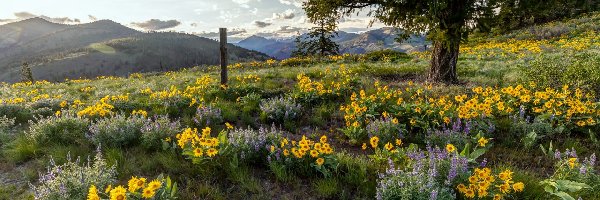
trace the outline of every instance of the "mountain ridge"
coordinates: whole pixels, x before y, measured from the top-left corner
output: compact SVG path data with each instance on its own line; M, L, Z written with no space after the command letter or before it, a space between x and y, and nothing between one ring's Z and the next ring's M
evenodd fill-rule
M110 20L101 20L89 23L72 25L58 24L50 22L41 18L31 18L0 26L0 44L0 81L9 82L19 81L20 65L25 61L30 64L35 79L58 81L68 78L91 77L107 75L122 76L137 72L165 71L200 65L205 65L219 64L219 43L213 40L183 33L165 32L156 32L146 33L135 30ZM270 58L265 54L230 45L230 57L233 62L244 60L264 60Z
M402 52L423 51L430 43L426 41L424 36L412 36L407 40L400 43L395 40L400 30L389 27L382 28L360 33L351 33L342 31L338 31L336 36L332 40L340 45L340 53L360 54L368 52L387 49L391 49ZM294 40L298 36L285 39L272 39L254 35L234 44L236 45L245 48L258 51L279 59L289 58L292 52L296 47ZM299 36L302 37L307 34L304 34Z

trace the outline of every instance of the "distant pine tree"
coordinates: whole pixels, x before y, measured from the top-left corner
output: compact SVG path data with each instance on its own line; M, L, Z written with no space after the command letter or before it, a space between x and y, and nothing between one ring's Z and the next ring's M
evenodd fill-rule
M296 49L292 53L291 57L314 56L316 55L321 57L329 55L339 55L339 45L332 40L337 34L335 30L337 26L333 20L328 20L331 16L326 16L321 19L316 20L317 26L311 28L309 33L305 36L300 36L295 39Z
M34 80L31 69L28 64L27 62L24 62L21 67L21 81L24 82L34 82Z

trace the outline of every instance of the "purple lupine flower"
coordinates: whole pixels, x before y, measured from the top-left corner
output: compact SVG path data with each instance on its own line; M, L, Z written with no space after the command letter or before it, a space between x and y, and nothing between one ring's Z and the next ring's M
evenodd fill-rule
M433 189L435 190L431 191L430 198L428 199L433 200L437 200L438 193L437 189Z
M560 151L556 151L554 155L554 158L557 159L561 159L561 152Z
M480 167L486 167L487 163L487 158L484 158L482 162L480 163Z
M579 170L579 173L583 175L585 175L587 173L587 169L586 166L581 166Z
M523 119L525 114L525 107L524 106L520 106L519 111L519 115L520 119Z
M464 132L464 133L468 134L470 133L471 125L471 121L467 121L466 123L465 121Z

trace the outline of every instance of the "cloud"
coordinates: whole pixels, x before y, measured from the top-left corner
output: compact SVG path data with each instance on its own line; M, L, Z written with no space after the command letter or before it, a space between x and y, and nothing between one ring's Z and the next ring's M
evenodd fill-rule
M306 1L304 0L279 0L280 3L286 5L292 5L298 7L302 7L302 3Z
M296 16L294 12L294 10L290 9L287 10L281 13L273 13L273 19L292 19Z
M190 26L193 27L198 27L198 23L191 23Z
M153 19L143 22L131 23L132 25L148 30L160 30L172 28L180 25L181 23L180 21L176 20L170 20L164 21L157 19Z
M14 15L15 16L19 19L25 19L30 18L37 17L37 15L27 12L18 12L14 13Z
M302 30L306 30L304 28L296 27L286 26L282 26L275 32L282 33L296 33Z
M235 28L227 30L227 33L228 37L231 36L241 35L242 34L247 33L247 30L242 28ZM219 33L217 32L201 32L203 33L198 33L195 35L202 37L211 38L215 38L219 37Z
M28 12L17 12L13 15L17 18L15 19L0 19L0 23L3 22L14 22L22 20L31 18L38 17L50 22L57 23L67 24L68 23L80 23L81 21L80 19L74 18L73 19L66 17L58 17L56 18L50 17L43 15L38 15Z
M238 7L237 9L233 9L233 11L226 11L222 10L221 9L219 18L223 19L225 21L223 22L229 23L233 21L233 19L238 18L240 15L241 10Z
M233 2L237 4L241 7L245 8L249 8L250 6L247 4L251 1L249 0L232 0Z
M260 21L257 20L253 22L254 25L260 28L262 28L272 25L272 23Z
M97 21L98 19L98 18L92 15L88 15L88 18L92 21Z

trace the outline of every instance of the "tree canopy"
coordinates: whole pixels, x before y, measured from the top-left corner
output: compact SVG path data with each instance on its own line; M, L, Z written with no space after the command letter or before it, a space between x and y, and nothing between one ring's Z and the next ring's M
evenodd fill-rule
M337 20L362 11L366 12L370 16L386 25L400 28L404 30L399 38L404 39L413 34L425 34L429 40L433 41L433 45L430 70L428 80L435 82L455 83L459 81L456 75L456 65L458 58L460 44L474 30L489 31L494 27L501 27L505 26L499 19L503 19L507 22L518 22L518 27L524 24L523 20L550 19L591 10L597 10L598 6L597 0L534 0L530 1L514 0L308 0L303 7L309 18L313 21L320 19ZM564 11L559 10L564 7Z

